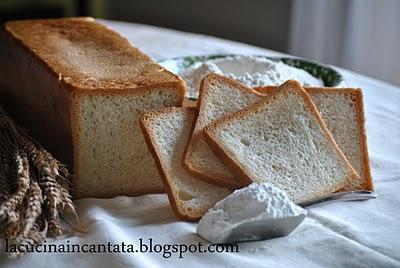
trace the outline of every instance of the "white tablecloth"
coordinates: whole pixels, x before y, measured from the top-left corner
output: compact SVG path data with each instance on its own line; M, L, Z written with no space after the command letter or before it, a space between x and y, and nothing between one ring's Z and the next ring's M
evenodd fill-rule
M368 141L370 158L375 188L379 195L378 199L364 202L337 203L311 209L309 217L290 236L266 241L244 243L239 245L239 253L185 253L181 259L175 255L165 259L161 254L151 253L94 253L90 254L78 253L59 254L41 253L30 254L15 260L10 260L1 255L0 267L165 267L200 267L206 265L240 267L294 267L298 266L337 267L345 266L364 267L400 267L400 88L339 68L350 86L362 88L364 92ZM47 239L48 243L66 244L113 243L138 243L139 237L145 241L149 238L153 238L154 243L165 244L181 243L186 244L205 242L195 234L196 224L178 220L171 211L166 195L148 195L133 198L125 197L118 197L110 199L84 199L77 202L81 222L79 227L88 231L87 233L65 236L55 240ZM180 56L220 53L262 54L276 56L282 54L236 42L142 25L107 21L108 25L126 36L144 51L156 59L162 59Z

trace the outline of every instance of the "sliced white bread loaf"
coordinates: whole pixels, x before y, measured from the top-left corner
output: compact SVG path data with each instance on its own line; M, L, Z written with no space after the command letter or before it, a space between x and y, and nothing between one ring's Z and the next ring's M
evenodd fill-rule
M140 123L147 143L156 163L166 189L172 209L178 217L187 220L198 220L210 208L218 201L232 192L230 190L213 185L197 179L188 174L182 165L182 158L187 143L189 139L196 112L194 107L186 108L169 108L147 112L142 115Z
M360 176L349 182L342 190L349 190L353 189L373 191L373 186L369 162L367 144L367 140L365 132L365 120L363 104L363 98L361 89L353 88L318 88L306 87L305 89L312 99L323 119L329 131L332 135L335 141L350 163ZM262 93L268 93L279 88L272 86L256 88L256 90Z
M200 86L199 99L197 104L198 110L198 114L195 126L185 152L183 163L188 172L196 177L217 185L233 188L241 187L246 183L235 177L234 173L221 162L214 154L205 140L203 130L205 126L222 116L228 113L237 111L257 101L263 95L252 89L245 86L238 82L220 75L215 74L211 74L203 78Z
M91 18L63 18L56 19L33 20L8 22L0 32L0 101L13 118L28 129L33 136L60 159L73 168L75 197L110 197L118 195L134 195L164 192L164 187L139 126L139 117L143 111L160 107L181 106L184 97L185 85L181 79L159 65L138 49L132 46L127 39Z
M217 155L240 176L251 182L270 182L287 192L289 197L295 202L305 201L314 198L339 190L358 175L349 163L333 139L310 97L297 81L288 80L276 91L252 105L242 110L222 117L204 128L206 140Z

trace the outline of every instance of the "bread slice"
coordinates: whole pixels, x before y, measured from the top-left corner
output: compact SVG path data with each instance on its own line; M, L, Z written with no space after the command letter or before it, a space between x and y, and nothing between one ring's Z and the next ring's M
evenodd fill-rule
M214 154L205 140L203 130L205 126L222 116L228 113L237 111L259 100L263 95L252 89L245 86L240 83L226 77L215 74L210 74L203 79L200 86L199 99L197 104L198 110L198 114L195 126L189 142L187 146L183 162L185 167L189 173L196 177L217 185L233 188L236 188L244 185L240 178L236 178L233 172L222 163Z
M363 98L361 89L353 88L327 88L305 87L307 92L316 106L333 138L352 166L360 176L347 184L342 190L366 190L373 191L373 186L368 156L367 141L365 130L365 120L363 104ZM256 90L262 93L269 93L277 88L273 86L256 88Z
M145 135L146 141L156 161L159 172L162 178L173 210L178 217L187 220L198 220L210 208L218 201L232 192L228 189L219 187L202 181L190 176L182 166L182 159L185 147L189 139L196 112L194 107L186 108L167 108L144 113L141 118L141 126Z
M291 199L295 202L301 202L327 194L343 188L348 182L358 176L336 144L311 99L297 81L289 80L281 86L278 90L249 107L221 118L212 123L205 128L205 136L211 147L236 173L251 182L270 182L286 191Z
M153 158L147 148L139 124L139 117L143 111L159 107L181 106L184 96L184 82L177 76L169 72L132 45L117 33L89 18L64 18L58 19L15 21L6 23L0 37L0 99L7 111L50 151L63 161L73 166L75 197L110 197L118 195L133 195L163 192L164 188Z

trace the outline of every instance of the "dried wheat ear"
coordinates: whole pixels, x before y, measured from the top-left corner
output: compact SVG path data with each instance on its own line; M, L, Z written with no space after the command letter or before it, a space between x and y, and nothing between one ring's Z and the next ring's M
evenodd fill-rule
M48 235L57 236L63 233L61 225L61 214L66 213L73 214L78 221L77 213L70 194L71 186L71 176L66 167L18 127L0 106L0 236L8 240L10 245L31 245L41 243ZM20 252L12 256L18 256L24 253Z

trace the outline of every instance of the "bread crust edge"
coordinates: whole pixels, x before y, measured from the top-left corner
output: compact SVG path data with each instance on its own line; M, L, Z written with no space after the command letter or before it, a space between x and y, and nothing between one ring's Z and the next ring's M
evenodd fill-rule
M159 156L160 150L156 144L154 140L149 133L148 129L145 122L147 117L151 114L156 115L163 112L168 111L173 111L181 109L185 109L191 112L195 112L195 107L170 107L144 112L141 116L139 122L140 122L140 126L144 135L146 143L154 159L159 173L161 177L171 206L173 211L177 217L183 220L190 221L196 221L200 219L203 215L190 215L180 208L179 203L175 198L172 187L169 181L168 175L165 171L161 157Z

